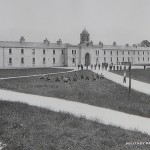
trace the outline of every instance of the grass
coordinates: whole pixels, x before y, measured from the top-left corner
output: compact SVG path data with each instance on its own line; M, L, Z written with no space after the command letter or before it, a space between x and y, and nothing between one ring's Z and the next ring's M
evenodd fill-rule
M46 109L39 108L34 106L30 106L26 104L9 102L5 101L0 101L0 142L6 143L7 147L2 150L68 150L66 149L73 150L132 150L138 150L149 149L150 145L126 145L126 142L146 142L149 140L149 136L135 131L131 131L122 129L121 128L103 124L87 120L82 117L81 118L77 118L69 114L64 113L60 112L57 113Z
M12 77L21 76L28 75L43 74L51 73L62 72L69 71L70 69L53 68L52 68L32 68L28 69L0 69L0 77L10 77L14 76Z
M131 75L132 79L138 80L143 82L150 83L150 69L149 68L145 70L143 69L132 69ZM119 71L112 71L112 72L123 76L124 71L122 70L123 71L117 70ZM129 72L127 69L126 73L127 71L127 77L129 77Z
M14 79L4 80L0 81L0 87L6 89L8 89L25 93L29 93L33 94L60 98L68 100L80 102L88 104L102 107L111 109L128 113L146 117L150 117L150 108L149 110L150 102L150 96L137 92L133 90L131 95L129 98L128 93L128 89L120 85L106 79L102 80L98 79L97 81L93 82L91 78L92 74L92 72L87 70L83 71L78 71L78 75L84 74L84 75L88 74L90 76L90 80L83 80L79 79L76 83L72 81L68 83L63 83L63 81L59 82L55 82L56 75L52 75L50 76L51 80L49 81L41 80L40 77L35 77L18 79ZM73 73L66 73L73 77Z

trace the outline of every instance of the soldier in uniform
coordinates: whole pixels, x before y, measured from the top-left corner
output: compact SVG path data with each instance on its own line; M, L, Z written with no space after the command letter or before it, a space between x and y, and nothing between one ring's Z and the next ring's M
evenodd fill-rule
M84 75L82 73L81 78L82 79L84 79Z
M78 71L80 69L80 65L78 65Z
M60 79L58 75L57 74L55 81L58 82L60 81Z
M93 69L93 65L91 63L91 71Z
M50 76L48 75L46 79L47 81L50 80Z
M39 78L42 79L44 80L44 75L42 74L43 75Z
M83 70L83 65L81 63L81 70Z
M119 70L119 66L117 64L117 70Z
M126 72L124 72L123 77L123 83L126 83Z
M99 69L100 71L100 64L98 64Z
M85 80L89 80L89 76L87 75L86 74Z

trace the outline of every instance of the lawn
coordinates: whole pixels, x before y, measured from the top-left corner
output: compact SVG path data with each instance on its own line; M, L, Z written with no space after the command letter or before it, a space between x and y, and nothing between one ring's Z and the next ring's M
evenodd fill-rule
M55 81L56 75L50 75L50 81L42 80L38 77L25 78L17 79L2 80L0 83L0 87L6 89L8 89L25 93L31 93L33 94L60 98L68 100L80 102L92 105L98 106L128 113L146 117L150 117L150 108L149 110L150 102L150 96L137 92L133 90L131 95L129 98L128 93L128 89L107 79L98 79L97 81L93 81L92 78L92 72L87 70L83 70L85 71L78 71L78 76L79 80L76 82L70 81L67 83L62 82L64 81L56 82ZM80 79L81 74L85 75L89 74L90 80ZM67 73L66 75L74 76L74 75L73 71L72 73Z
M66 149L73 150L132 150L137 150L150 149L150 145L126 145L126 142L145 142L149 141L150 136L134 131L125 130L120 128L91 121L86 120L82 116L81 118L77 118L69 114L64 113L60 112L58 113L45 109L39 108L34 106L30 106L26 104L9 102L5 101L0 101L0 141L8 145L2 150L68 150Z
M145 70L143 69L132 69L131 74L132 79L138 80L143 82L150 83L150 68L149 68ZM119 71L110 71L112 72L123 76L124 71L122 70L123 71L117 70ZM129 78L129 72L127 69L126 73L127 71L127 75Z
M63 72L71 70L69 69L53 68L52 68L32 68L28 69L0 69L0 77L11 77L22 76L29 75L44 74L50 73Z

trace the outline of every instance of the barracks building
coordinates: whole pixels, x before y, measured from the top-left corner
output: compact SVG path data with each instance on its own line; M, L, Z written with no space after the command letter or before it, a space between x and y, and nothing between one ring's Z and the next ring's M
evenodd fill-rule
M127 62L131 62L133 64L150 64L150 44L146 39L139 45L134 44L131 46L127 44L123 46L119 45L115 42L111 45L105 45L101 42L94 44L90 39L90 35L85 28L80 35L80 43L77 45L67 44L69 43L63 43L60 38L56 43L50 43L47 38L42 43L34 42L26 42L25 38L23 37L20 38L20 41L16 42L14 41L0 41L0 69L26 68L39 68L60 66L66 66L71 67L81 65L88 65L103 64L103 63L119 65Z

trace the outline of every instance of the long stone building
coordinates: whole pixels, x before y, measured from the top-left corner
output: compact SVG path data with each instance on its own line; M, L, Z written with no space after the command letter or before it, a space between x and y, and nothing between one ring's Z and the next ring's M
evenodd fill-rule
M41 68L45 67L64 66L70 66L87 65L104 64L102 63L115 64L122 64L122 62L130 62L134 64L150 64L150 43L146 40L141 43L142 44L130 46L127 44L124 46L117 45L116 41L111 45L104 45L101 41L97 44L93 44L90 40L90 35L85 28L80 35L80 42L78 45L74 45L66 43L62 43L61 38L55 43L50 43L46 38L43 43L31 42L26 42L24 37L21 37L20 41L16 42L8 41L0 41L0 69L23 68Z

